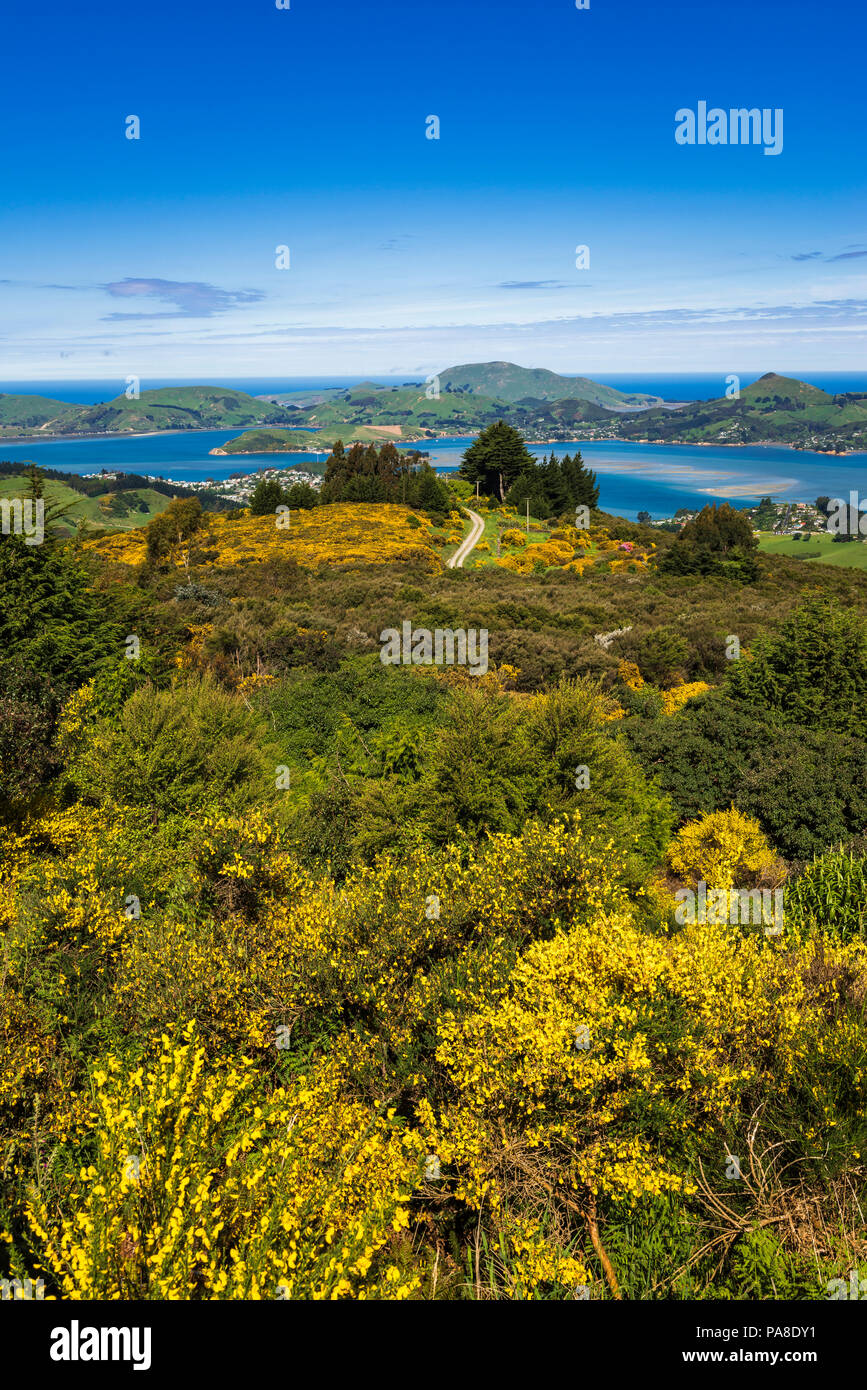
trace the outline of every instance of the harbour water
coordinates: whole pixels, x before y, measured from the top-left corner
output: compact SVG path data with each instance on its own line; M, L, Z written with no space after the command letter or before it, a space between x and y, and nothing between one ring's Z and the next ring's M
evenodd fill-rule
M833 456L773 446L736 447L640 444L615 441L578 442L530 446L536 456L580 451L587 465L597 472L601 507L631 519L644 509L655 519L673 514L679 507L698 508L710 501L726 501L745 507L767 495L779 501L814 501L817 496L846 497L852 489L867 496L867 453ZM258 471L263 468L322 463L327 453L213 456L208 452L240 433L236 429L191 431L130 437L0 442L0 460L34 461L44 468L79 474L119 470L173 480L181 484ZM437 471L454 472L471 438L450 438L423 442Z

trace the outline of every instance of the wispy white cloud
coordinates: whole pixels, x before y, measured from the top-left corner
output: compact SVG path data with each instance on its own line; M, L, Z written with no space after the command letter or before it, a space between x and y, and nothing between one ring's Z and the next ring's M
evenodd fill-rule
M104 316L103 321L109 322L150 319L206 318L225 312L240 305L256 303L266 298L264 292L259 290L228 290L203 282L185 282L154 278L127 278L106 284L104 288L112 297L124 299L152 299L158 302L175 304L179 308L170 312L148 309L133 313L117 312Z

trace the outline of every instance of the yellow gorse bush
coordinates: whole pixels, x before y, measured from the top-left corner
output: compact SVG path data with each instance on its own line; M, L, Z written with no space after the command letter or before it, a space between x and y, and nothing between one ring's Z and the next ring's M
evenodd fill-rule
M0 1106L7 1170L20 1178L22 1197L12 1214L45 1278L68 1298L415 1298L429 1286L428 1222L446 1209L484 1230L502 1295L530 1299L595 1281L584 1221L594 1201L630 1204L693 1191L697 1169L690 1152L717 1152L722 1131L762 1097L811 1076L811 1142L837 1121L840 1055L858 1057L865 1049L864 1011L842 1010L841 981L863 988L867 958L863 943L795 942L698 922L669 935L645 930L641 915L654 895L625 880L610 845L585 834L580 817L492 837L479 849L420 850L350 873L340 885L300 867L274 813L209 814L194 828L180 868L128 807L56 812L0 842L4 863L18 866L6 889L6 971L0 991L1 1032L10 1052L0 1067ZM708 879L768 872L768 849L753 821L731 812L683 828L671 853L674 872ZM114 1008L119 1040L95 1061L72 1057L57 1044L83 969ZM33 962L53 949L69 956L69 991L27 993ZM78 1158L46 1183L31 1158L34 1110L46 1140ZM128 875L146 874L153 889L136 918L121 911ZM424 1176L430 1154L442 1169L436 1181Z
M624 660L621 660L618 664L617 674L619 679L630 689L637 690L641 689L645 683L638 667L635 663Z
M669 868L680 878L693 884L701 880L717 888L743 887L776 872L778 859L757 821L732 807L728 810L711 813L682 827L674 839L668 851Z
M501 538L503 544L518 548L523 548L528 544L526 534L517 528L511 528L503 531Z
M303 567L314 568L321 564L367 563L376 564L412 559L427 564L434 571L442 564L429 542L430 526L425 520L421 527L409 525L412 510L399 504L332 504L291 512L291 525L278 528L276 516L246 516L229 521L223 513L208 513L207 552L214 552L212 563L225 566L264 561L279 558L293 558ZM136 529L87 542L104 559L137 567L146 559L145 529Z
M707 683L699 681L683 684L661 692L662 696L663 714L670 715L676 713L689 699L707 692L711 688Z
M260 1071L246 1058L216 1064L191 1026L180 1043L163 1035L157 1056L131 1073L113 1056L93 1076L96 1116L94 1151L66 1194L70 1214L60 1217L45 1200L30 1199L25 1213L45 1263L67 1299L304 1298L406 1298L418 1287L417 1277L404 1275L388 1258L388 1249L409 1223L407 1206L422 1169L418 1136L400 1133L390 1116L335 1097L327 1067L311 1080L300 1077L262 1099Z

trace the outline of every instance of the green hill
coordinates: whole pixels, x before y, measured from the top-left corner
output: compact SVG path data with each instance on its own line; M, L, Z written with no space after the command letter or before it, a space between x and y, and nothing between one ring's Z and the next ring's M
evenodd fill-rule
M69 403L37 395L0 394L0 434L18 432L25 430L41 430L46 423L59 417L70 409Z
M12 396L0 394L0 425L14 424L22 421L37 428L47 420L53 420L69 409L69 400L51 400L50 396Z
M246 453L253 454L275 452L306 452L321 451L331 447L332 439L327 440L316 432L303 430L258 429L247 431L210 452L216 454L233 454Z
M815 410L833 406L834 397L806 382L772 373L768 373L741 390L741 400L758 409L800 409L809 407Z
M284 408L261 402L243 392L210 387L197 386L143 391L138 400L129 400L122 394L111 401L76 411L75 417L63 416L58 423L58 429L71 432L127 432L195 428L227 428L264 423L288 423L292 417Z
M424 384L393 386L364 381L348 390L329 388L303 404L279 404L235 390L210 386L172 387L143 391L137 401L123 396L91 405L75 405L39 396L0 395L0 437L146 433L172 430L237 429L245 433L227 444L225 453L309 451L329 447L335 439L411 442L448 435L472 436L500 418L522 430L527 438L613 438L733 444L776 442L829 451L867 450L867 392L832 395L808 383L770 372L743 389L738 397L693 402L679 409L665 408L658 397L620 392L585 378L568 378L544 369L527 369L504 361L456 366L438 376L438 393L430 397Z
M425 386L383 388L372 383L362 383L341 395L305 410L293 412L294 417L340 435L346 443L346 428L391 427L394 439L412 440L440 434L471 434L502 417L509 409L508 403L483 396L448 392L441 388L439 396L428 398ZM400 427L400 436L393 433L394 427Z
M289 424L296 418L297 412L259 400L243 392L208 386L145 389L138 399L127 399L124 393L109 401L90 405L74 405L26 396L0 398L7 403L0 415L4 434L25 433L37 425L43 434L133 433L204 428L231 428L257 424Z
M769 372L741 391L739 399L723 398L693 403L681 409L644 411L622 420L619 432L623 438L645 438L691 442L742 444L770 441L823 450L867 449L867 394L845 394L833 396L805 382Z
M56 530L65 534L72 534L81 522L87 522L90 527L98 529L131 529L145 525L156 515L167 508L171 497L148 487L107 491L100 495L88 496L55 479L45 479L44 495L48 508L63 507L65 512L54 524ZM28 495L28 479L20 475L0 477L0 497L23 497Z
M175 483L124 472L96 477L86 477L41 467L38 471L43 485L47 516L51 516L51 529L64 534L73 534L84 521L90 527L113 530L134 528L144 525L166 508L173 497L198 497L205 509L220 511L233 509L236 503L219 492L213 492L208 488L187 488ZM21 465L0 460L0 498L27 498L30 494L31 480L28 470L22 470Z
M583 377L566 377L543 368L529 369L506 362L490 362L452 367L439 374L441 391L462 391L513 403L527 399L546 401L578 399L613 410L650 407L660 403L661 398L643 393L627 394Z
M356 442L401 442L401 436L391 426L362 425L338 430L332 428L322 431L263 429L247 431L211 452L215 454L245 454L303 452L328 452L339 437L346 446ZM311 470L316 472L316 464L310 464Z

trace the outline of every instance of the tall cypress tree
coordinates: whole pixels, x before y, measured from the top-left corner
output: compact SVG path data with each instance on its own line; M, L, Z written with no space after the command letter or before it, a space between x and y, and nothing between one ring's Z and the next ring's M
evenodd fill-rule
M334 445L331 453L326 462L325 473L320 495L323 502L332 502L340 499L348 476L348 462L342 441L338 440Z
M569 486L561 463L552 451L549 459L543 461L541 472L541 480L545 495L553 515L559 515L568 509L571 499Z
M566 455L562 461L562 470L570 496L571 506L586 505L592 509L598 506L599 495L596 474L585 466L580 451L574 457Z
M521 474L534 468L535 462L518 431L501 420L485 429L464 453L459 472L460 477L474 483L479 481L482 492L497 495L501 502L505 500L506 492Z

